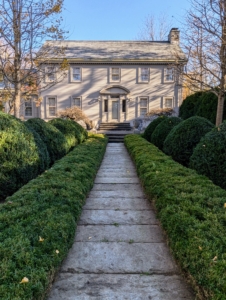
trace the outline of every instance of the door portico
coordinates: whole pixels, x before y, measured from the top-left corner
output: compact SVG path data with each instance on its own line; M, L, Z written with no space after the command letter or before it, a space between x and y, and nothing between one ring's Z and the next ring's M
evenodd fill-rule
M127 116L129 108L128 101L129 103L129 98L130 91L127 89L121 86L117 85L112 85L100 91L100 103L101 101L100 110L100 116L101 122L123 122L127 120Z

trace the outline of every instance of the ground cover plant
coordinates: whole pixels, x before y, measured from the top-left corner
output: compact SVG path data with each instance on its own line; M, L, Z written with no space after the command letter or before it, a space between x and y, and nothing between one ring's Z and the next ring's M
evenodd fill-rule
M152 133L153 133L155 129L161 122L167 118L165 115L163 115L155 119L148 125L143 134L144 138L148 141L150 142L151 140Z
M48 154L46 151L45 144L43 150L40 149L42 142L37 134L34 136L32 132L27 129L23 122L10 115L0 112L0 158L1 156L0 165L0 201L6 198L5 197L10 195L23 185L33 178L35 178L40 172L44 170L45 166L48 165Z
M168 117L157 125L151 136L151 143L152 143L160 149L162 150L163 148L163 144L167 136L173 128L181 122L182 122L182 119L177 117Z
M192 154L194 149L204 135L211 130L215 126L211 122L204 118L196 116L194 116L180 123L172 129L165 139L163 146L163 152L172 157L176 161L180 163L185 166L188 166L190 158Z
M156 207L158 217L168 236L169 244L176 259L184 271L188 274L196 289L198 299L205 299L220 300L225 299L226 291L226 275L225 271L226 265L226 239L225 235L226 225L226 191L215 185L206 177L197 174L194 170L188 169L179 164L166 155L157 148L138 135L127 135L125 138L125 144L129 152L135 163L138 175L144 187L146 193Z
M0 257L1 262L0 269L0 299L23 300L34 299L36 300L45 299L46 293L57 269L67 254L69 249L73 243L75 230L86 196L92 187L95 176L104 155L107 143L107 139L102 135L92 135L93 137L73 149L70 153L60 160L55 163L52 167L37 178L31 181L10 197L8 197L6 203L0 206L0 242L1 246Z
M226 190L226 129L226 120L220 126L215 128L205 135L198 144L195 148L193 153L190 159L189 167L196 170L200 174L205 175L209 178L216 184L220 186Z

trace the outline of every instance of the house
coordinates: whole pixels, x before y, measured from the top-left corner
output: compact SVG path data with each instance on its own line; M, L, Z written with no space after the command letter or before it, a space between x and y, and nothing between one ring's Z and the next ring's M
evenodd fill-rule
M53 48L60 47L65 47L64 58L68 63L68 70L62 80L59 81L41 92L42 101L39 113L40 117L47 121L57 116L57 112L71 106L79 106L93 123L102 122L133 122L135 118L144 117L146 113L152 109L161 108L172 108L177 112L182 100L182 86L174 66L178 63L186 64L186 58L179 45L179 30L176 28L172 28L167 41L49 41L45 42L51 44ZM54 57L50 59L48 64L42 65L45 70L45 83L54 82L58 76L56 71L63 58ZM25 118L36 116L29 110L29 116L25 114Z

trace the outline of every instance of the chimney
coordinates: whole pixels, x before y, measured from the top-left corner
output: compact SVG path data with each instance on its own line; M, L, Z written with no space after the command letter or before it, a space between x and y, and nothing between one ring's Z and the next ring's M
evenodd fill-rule
M179 44L180 40L180 30L179 32L178 28L172 28L170 31L168 38L169 42L172 44Z

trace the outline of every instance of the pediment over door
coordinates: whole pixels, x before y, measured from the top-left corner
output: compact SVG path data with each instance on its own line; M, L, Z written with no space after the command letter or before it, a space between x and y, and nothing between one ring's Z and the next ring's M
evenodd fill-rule
M131 92L129 90L122 86L118 85L112 85L110 86L109 86L105 88L100 91L100 94L111 95L127 95Z

